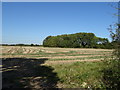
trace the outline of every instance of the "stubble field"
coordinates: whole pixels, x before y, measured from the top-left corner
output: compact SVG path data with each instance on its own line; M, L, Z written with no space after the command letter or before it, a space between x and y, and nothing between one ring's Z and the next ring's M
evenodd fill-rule
M20 46L2 46L2 53L0 58L2 59L2 66L1 64L2 69L1 71L3 75L3 88L10 88L8 87L15 88L51 88L49 87L56 88L103 88L104 86L104 82L103 84L102 77L103 74L101 70L107 66L103 63L105 59L109 60L111 58L112 52L114 50L108 49L94 49L74 48L56 48L40 47Z

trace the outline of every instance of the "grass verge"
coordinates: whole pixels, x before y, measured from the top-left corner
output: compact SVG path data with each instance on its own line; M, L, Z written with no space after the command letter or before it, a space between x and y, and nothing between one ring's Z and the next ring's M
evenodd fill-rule
M51 66L54 68L54 73L55 71L60 79L60 81L58 83L58 87L67 88L103 88L105 87L103 81L102 83L102 78L103 74L102 71L105 66L103 63L104 62L74 62L76 63L68 64L55 64Z

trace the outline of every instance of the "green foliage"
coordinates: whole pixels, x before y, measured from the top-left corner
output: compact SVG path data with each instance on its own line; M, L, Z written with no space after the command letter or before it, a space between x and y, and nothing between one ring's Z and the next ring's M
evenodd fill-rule
M112 47L107 38L104 38L96 37L94 33L76 33L74 34L69 34L54 36L48 36L45 40L44 38L43 45L43 46L48 47L56 47L71 48L112 48Z
M111 37L113 41L112 44L114 45L115 49L113 53L114 58L112 60L108 61L105 62L105 66L106 64L108 68L107 68L103 70L104 74L103 79L106 86L106 88L112 88L118 90L116 89L120 88L120 69L119 71L120 67L120 24L115 25L116 27L117 28L113 28L111 25L109 29L110 31Z
M116 90L119 88L120 88L119 84L120 86L120 69L119 71L120 66L120 62L118 60L112 59L114 60L110 60L103 63L107 66L107 67L103 69L103 81L105 85L106 88L112 88Z
M111 24L109 29L112 40L115 48L114 54L117 58L115 59L120 60L120 24L115 24L113 28Z
M64 64L56 64L52 65L52 66L58 74L58 76L60 79L60 81L58 83L62 86L64 86L61 88L92 88L90 89L94 88L92 89L96 88L100 88L104 89L104 83L103 83L101 78L103 74L101 71L104 67L107 67L102 63L104 62L74 62L76 63Z

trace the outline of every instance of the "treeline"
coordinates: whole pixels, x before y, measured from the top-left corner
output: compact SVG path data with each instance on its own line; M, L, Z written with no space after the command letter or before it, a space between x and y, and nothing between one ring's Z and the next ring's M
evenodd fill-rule
M33 44L0 44L0 46L41 46L43 45Z
M111 44L107 38L104 38L96 37L94 33L76 33L74 34L68 34L53 36L49 36L44 39L43 44L44 47L55 47L70 48L104 48L102 49L106 48L109 49L113 48L113 41Z

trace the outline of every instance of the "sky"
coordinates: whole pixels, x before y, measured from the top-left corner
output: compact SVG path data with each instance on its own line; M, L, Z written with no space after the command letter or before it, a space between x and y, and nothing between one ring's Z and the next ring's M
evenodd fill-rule
M43 40L48 36L53 36L65 34L70 34L82 32L94 33L97 37L108 38L110 41L110 34L107 28L109 28L109 25L116 23L118 20L117 16L112 15L115 13L117 13L117 9L113 9L115 8L111 7L111 4L117 5L117 3L105 2L3 2L2 5L2 43L7 44L21 44L19 43L28 44L32 44L30 43L37 44L42 44Z

